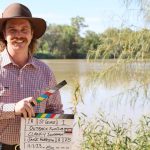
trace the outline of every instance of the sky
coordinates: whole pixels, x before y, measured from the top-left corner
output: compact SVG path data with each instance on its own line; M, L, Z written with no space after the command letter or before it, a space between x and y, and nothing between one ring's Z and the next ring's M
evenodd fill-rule
M71 23L71 18L78 16L83 17L84 17L85 21L85 23L89 26L82 31L85 32L86 30L90 30L95 32L100 33L104 32L107 28L112 27L121 28L125 27L129 27L136 30L141 28L143 27L147 27L147 25L144 21L139 13L138 7L139 6L135 3L134 2L130 8L125 7L124 0L0 0L0 13L2 13L5 8L10 4L14 2L18 2L23 4L27 6L31 11L33 16L36 17L40 17L46 20L47 24L66 24L70 25Z

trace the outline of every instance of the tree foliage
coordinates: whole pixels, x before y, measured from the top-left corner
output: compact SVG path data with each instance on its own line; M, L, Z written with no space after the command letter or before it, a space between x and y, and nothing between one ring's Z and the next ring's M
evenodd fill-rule
M150 56L150 30L145 28L137 31L135 31L129 28L123 28L119 29L115 28L109 28L102 33L96 33L93 31L86 31L83 37L80 34L82 28L86 27L84 18L82 17L77 16L77 17L71 19L71 25L62 25L50 24L47 28L47 30L44 36L40 39L37 53L46 53L49 57L54 58L90 58L111 59L115 59L119 58L124 59L131 58L129 59L149 58Z

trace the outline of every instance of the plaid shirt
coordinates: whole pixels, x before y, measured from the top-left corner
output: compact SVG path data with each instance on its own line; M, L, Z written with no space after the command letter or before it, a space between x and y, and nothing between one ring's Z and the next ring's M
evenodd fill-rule
M52 72L47 65L42 62L31 56L28 62L25 66L20 69L11 59L6 49L1 53L0 70L0 143L4 143L12 145L13 144L18 144L19 142L20 134L19 136L20 130L20 116L15 116L14 110L15 104L16 103L21 100L25 98L30 97L32 96L36 98L46 90L46 88L52 87L57 84L54 76ZM36 106L34 107L35 111L35 113L42 113L46 112L55 113L63 113L62 106L62 105L59 92L57 92L51 96L47 99L40 103Z

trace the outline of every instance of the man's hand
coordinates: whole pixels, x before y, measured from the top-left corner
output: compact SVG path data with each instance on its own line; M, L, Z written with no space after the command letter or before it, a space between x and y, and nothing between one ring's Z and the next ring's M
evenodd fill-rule
M30 103L33 102L36 106L37 104L37 103L33 97L30 97L26 98L16 103L15 108L15 115L22 115L22 113L24 118L28 117L31 118L31 117L36 115L35 114L33 107Z

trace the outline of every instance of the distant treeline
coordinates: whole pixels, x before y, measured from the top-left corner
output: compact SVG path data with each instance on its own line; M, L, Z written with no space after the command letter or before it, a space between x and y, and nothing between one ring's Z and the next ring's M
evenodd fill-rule
M48 25L47 30L43 37L39 40L37 53L35 55L36 57L41 58L73 58L77 59L82 58L103 58L107 59L120 58L126 59L124 58L149 58L150 56L150 30L148 29L143 29L136 31L134 31L129 28L120 29L114 28L110 28L105 31L102 33L96 33L92 31L86 31L84 36L81 36L80 33L82 29L87 27L87 26L83 17L81 17L77 16L77 17L71 19L71 25L60 25L52 24Z

